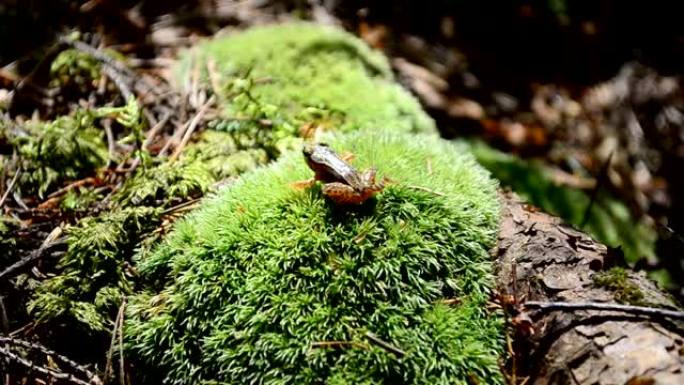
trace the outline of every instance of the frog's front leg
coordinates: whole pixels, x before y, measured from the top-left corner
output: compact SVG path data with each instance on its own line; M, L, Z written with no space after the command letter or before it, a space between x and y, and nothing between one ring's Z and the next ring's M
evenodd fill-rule
M363 181L366 186L372 186L376 184L375 179L377 172L378 171L374 168L369 168L369 169L362 173L361 177Z
M327 197L333 201L338 204L360 204L365 201L365 197L350 186L346 184L337 182L325 184L322 188L323 195Z

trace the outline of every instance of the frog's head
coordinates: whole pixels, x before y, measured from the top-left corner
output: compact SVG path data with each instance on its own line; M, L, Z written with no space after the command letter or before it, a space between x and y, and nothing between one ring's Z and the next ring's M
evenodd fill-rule
M316 154L320 154L323 152L331 151L329 145L325 143L310 143L304 145L302 151L304 156L307 160L311 160Z

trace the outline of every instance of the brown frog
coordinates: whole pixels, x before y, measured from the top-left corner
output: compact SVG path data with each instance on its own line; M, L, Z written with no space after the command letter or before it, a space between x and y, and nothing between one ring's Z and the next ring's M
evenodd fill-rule
M322 193L335 203L343 205L360 205L384 188L384 183L375 181L376 170L372 168L360 173L352 166L348 162L352 156L341 157L326 144L320 143L303 146L303 154L308 165L315 173L314 179L296 184L300 186L309 186L318 181L323 182Z

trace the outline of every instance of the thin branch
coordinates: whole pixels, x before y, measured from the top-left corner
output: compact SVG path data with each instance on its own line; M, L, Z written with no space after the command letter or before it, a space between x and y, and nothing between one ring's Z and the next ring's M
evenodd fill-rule
M14 187L16 183L21 172L20 170L17 170L14 176L10 182L7 188L7 189L3 195L0 199L0 206L1 208L4 204L4 203Z
M97 179L93 177L88 177L83 179L73 182L63 187L48 195L48 198L52 198L57 197L75 188L81 187L88 184L97 182Z
M155 124L148 132L146 138L141 145L140 151L145 151L159 131L164 127L171 117L171 113L167 112L160 121ZM132 175L132 174L137 168L141 162L141 156L137 156L134 161L130 168L126 171L128 175Z
M146 137L141 146L141 150L146 150L160 130L164 127L171 117L173 115L169 112L166 112L160 121L155 124L147 133Z
M437 191L435 191L430 189L422 186L410 185L405 186L412 189L428 192L431 193L435 195L444 197L448 195Z
M115 320L114 325L112 332L112 336L109 349L107 355L104 374L104 380L106 384L112 370L112 361L116 340L116 336L123 316L124 306L124 302L122 301Z
M195 204L201 200L201 198L196 198L179 204L168 208L161 212L161 215L165 215L177 212L183 210L191 209Z
M102 63L102 70L104 74L111 79L119 90L121 94L126 101L134 97L134 93L132 92L130 87L124 79L123 75L130 79L135 79L136 75L132 70L128 68L120 62L98 49L78 40L73 40L63 36L58 39L60 43L65 44L88 54L97 60ZM147 84L148 88L152 88L152 87Z
M5 335L9 333L9 320L7 315L6 308L4 302L4 297L0 295L0 311L2 330Z
M31 80L38 71L59 47L59 44L52 44L42 55L42 57L36 65L32 69L27 76L23 77L16 85L14 91L19 91L23 89L25 85L32 85L34 88L42 91L42 89L32 84Z
M124 311L126 303L126 298L124 297L122 301L121 310L121 319L119 323L119 329L118 333L119 339L119 364L120 374L119 372L120 385L126 385L125 376L124 351L123 350L123 331L124 317L125 313Z
M114 160L115 154L115 140L114 135L112 130L111 121L110 119L104 119L102 123L105 131L108 145L108 167L112 165Z
M183 137L186 130L188 129L192 119L186 120L181 124L176 124L176 128L171 136L166 141L164 145L158 153L157 155L158 157L165 156L168 151L171 147L173 145L179 141L181 137Z
M334 347L354 347L364 349L368 349L368 346L362 343L357 342L353 341L318 341L316 342L312 342L310 346L311 349L325 348Z
M84 381L77 378L73 375L69 373L59 372L51 369L36 365L36 364L13 353L7 349L0 347L0 354L4 355L8 358L35 371L56 379L61 380L69 381L81 385L92 385L89 383Z
M222 117L221 120L224 121L233 121L244 122L242 121L249 122L254 122L264 127L270 127L274 124L272 120L262 118L246 117Z
M387 342L382 340L371 332L367 332L366 337L374 344L382 348L387 351L399 356L403 356L407 354L402 350L394 346Z
M4 271L0 272L0 280L16 270L21 268L33 261L40 258L45 251L49 248L60 242L58 239L62 232L62 228L58 226L49 234L39 248L33 251L26 257L7 267Z
M106 66L108 65L103 65L102 70L114 83L119 90L121 94L125 101L127 101L134 97L134 95L130 88L126 83L120 73L113 68Z
M134 72L115 59L99 50L81 41L68 38L62 35L59 39L59 43L65 44L90 55L99 61L113 68L117 71L132 77L136 76Z
M616 304L589 302L578 302L574 303L558 302L546 302L528 301L523 304L524 308L532 310L538 310L542 312L564 311L587 310L614 311L622 312L631 314L670 318L684 320L684 312L658 308L637 306Z
M93 384L101 385L102 383L98 376L90 371L88 369L72 360L45 347L34 342L30 342L9 337L0 337L0 342L23 347L30 349L36 350L46 355L55 357L69 366L87 376Z
M182 139L180 144L176 148L168 160L174 161L180 154L189 141L192 134L195 130L202 118L206 113L211 105L214 103L215 98L213 95L200 109L192 120Z
M21 327L9 333L9 336L12 337L16 336L20 334L25 333L27 334L35 328L35 324L33 322L29 322Z

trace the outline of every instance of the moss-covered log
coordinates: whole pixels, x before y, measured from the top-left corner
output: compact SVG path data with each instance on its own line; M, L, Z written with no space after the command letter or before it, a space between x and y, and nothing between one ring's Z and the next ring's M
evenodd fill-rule
M182 85L191 87L195 73L202 72L205 83L211 83L214 90L220 93L226 107L224 116L228 118L254 116L254 99L273 108L270 115L286 121L297 128L304 126L318 126L326 130L345 131L386 127L405 132L436 133L434 123L413 96L396 83L387 59L353 36L339 29L306 23L289 24L253 28L245 32L199 44L184 55L177 72Z
M300 153L292 153L272 166L248 174L178 226L161 248L141 262L139 269L152 286L131 301L126 329L132 354L146 364L147 381L175 384L214 383L237 384L370 384L393 383L428 384L465 384L472 378L488 384L502 384L497 362L502 350L502 317L485 309L493 279L487 253L497 229L498 208L494 183L462 148L430 136L364 131L340 138L329 138L334 149L355 152L359 168L374 166L394 182L374 199L357 208L341 208L323 198L319 188L298 192L290 183L312 176ZM374 336L394 347L383 346Z

